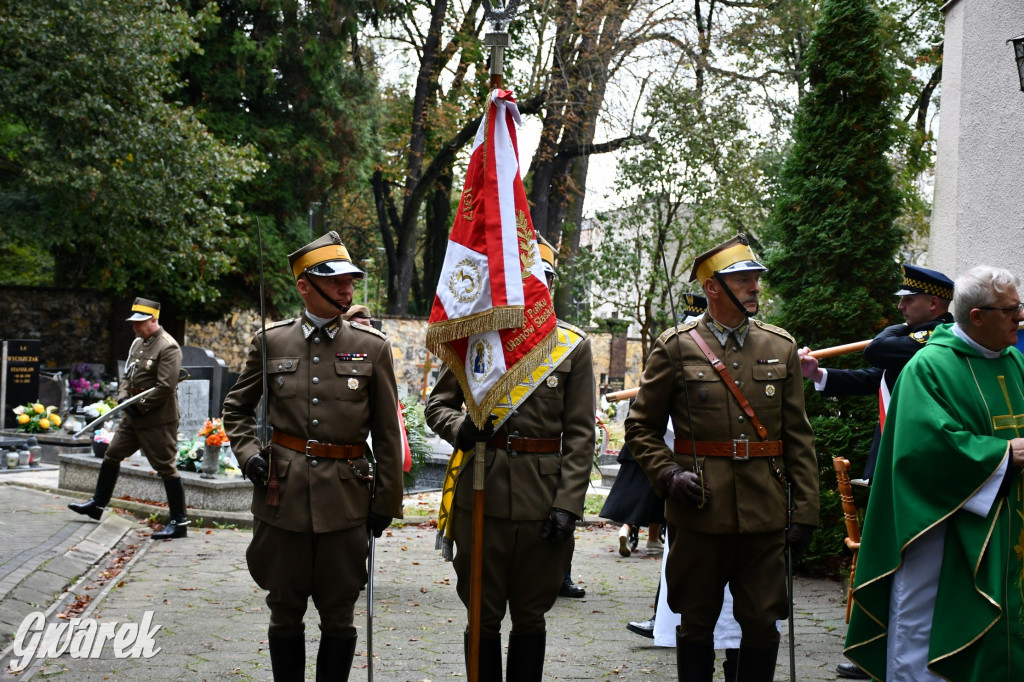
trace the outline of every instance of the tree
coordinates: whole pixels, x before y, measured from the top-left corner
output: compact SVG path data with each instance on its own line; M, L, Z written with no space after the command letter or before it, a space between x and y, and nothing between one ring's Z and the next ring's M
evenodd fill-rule
M207 24L199 39L202 50L185 58L180 66L185 82L181 95L201 112L203 120L221 140L240 140L256 148L268 169L236 192L245 218L245 239L236 246L237 266L217 284L231 304L251 306L257 303L252 291L259 278L254 219L260 216L265 248L263 255L272 311L292 308L297 301L290 273L283 267L288 253L333 226L324 223L324 216L333 214L332 206L346 201L346 194L369 182L373 152L373 127L378 107L374 75L361 64L358 34L363 24L401 11L398 3L374 0L219 0L186 0L182 2L195 17L216 11L218 20ZM348 245L357 259L362 256L351 241Z
M758 157L757 137L750 132L742 105L742 89L736 90L728 80L717 81L722 92L709 93L707 83L702 92L663 85L653 93L647 109L652 122L650 142L632 147L619 164L618 190L634 199L630 207L603 216L592 249L581 252L579 266L591 283L589 293L598 304L610 303L625 317L639 323L644 358L658 335L673 323L672 306L681 309L683 292L701 293L688 279L694 256L737 232L748 232L763 220L765 185Z
M0 23L0 122L0 204L3 210L0 250L27 249L52 255L61 284L93 287L120 295L139 289L178 306L198 305L217 296L212 283L232 265L224 247L231 242L234 186L255 176L261 167L248 148L216 139L200 122L194 110L166 99L178 83L170 63L196 49L194 35L212 17L206 12L191 18L160 0L141 0L129 3L97 3L84 0L37 3L4 2Z
M896 255L903 239L896 220L900 213L900 197L888 156L894 143L896 130L893 64L883 45L883 17L869 0L826 0L807 53L806 65L810 88L795 117L792 148L784 164L778 199L765 235L769 283L781 300L775 320L797 338L800 344L816 348L859 339L880 329L893 314L892 295L897 283ZM867 453L877 416L871 399L845 399L840 404L808 396L807 406L818 440L819 466L828 473L833 455L843 455L859 466ZM823 530L805 560L831 562L841 547L840 512L830 475L821 478ZM850 358L836 362L841 365L856 361Z

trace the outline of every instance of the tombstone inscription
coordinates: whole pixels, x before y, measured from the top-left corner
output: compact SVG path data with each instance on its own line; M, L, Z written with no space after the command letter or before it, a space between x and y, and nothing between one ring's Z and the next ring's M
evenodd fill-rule
M2 341L2 351L0 381L0 407L2 411L0 418L0 429L14 424L12 409L18 405L37 400L39 396L39 375L41 342L37 339L15 339Z

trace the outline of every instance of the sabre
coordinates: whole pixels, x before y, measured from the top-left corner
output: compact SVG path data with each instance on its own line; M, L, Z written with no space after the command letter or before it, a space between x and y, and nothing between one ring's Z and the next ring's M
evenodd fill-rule
M367 677L368 682L373 682L373 574L375 543L375 537L371 529L368 533L369 548L368 546L367 571L368 575L367 588Z
M791 682L795 682L796 678L795 660L794 617L795 619L794 607L792 549L788 539L788 531L792 526L792 520L793 512L791 484L787 479L786 483L787 503L787 531L786 554L787 578L787 588L789 604L789 639L790 673Z
M82 428L71 436L76 439L88 431L100 424L112 418L123 411L127 408L139 402L154 392L158 388L154 386L139 393L123 401ZM180 368L178 382L189 380L190 374L185 368Z

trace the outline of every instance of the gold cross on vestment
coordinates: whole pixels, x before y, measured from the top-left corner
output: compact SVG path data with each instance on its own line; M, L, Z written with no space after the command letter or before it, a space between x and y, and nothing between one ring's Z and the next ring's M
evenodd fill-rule
M1020 429L1024 427L1024 414L1013 415L1013 409L1006 385L1006 381L1004 376L998 374L997 378L1002 392L1008 408L1009 414L996 416L992 417L994 431L1002 429L1014 429L1017 437L1020 437Z

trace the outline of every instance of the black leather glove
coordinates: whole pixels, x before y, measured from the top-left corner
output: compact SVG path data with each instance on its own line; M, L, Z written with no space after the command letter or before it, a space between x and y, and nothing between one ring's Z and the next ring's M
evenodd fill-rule
M697 473L685 470L677 465L669 468L660 475L660 482L668 497L684 502L699 506L711 498L711 491L706 482L702 486L701 478Z
M546 539L552 544L558 544L571 537L574 531L577 517L573 514L565 510L558 508L552 508L549 512L548 517L545 521L542 532L542 537Z
M815 526L799 523L793 523L787 531L786 537L787 543L791 550L793 561L797 560L804 552L810 544Z
M366 525L368 532L372 533L375 538L381 537L385 529L389 527L392 522L393 518L388 516L384 516L370 511L367 519Z
M137 403L133 403L123 409L123 414L136 418L143 416L143 414L140 409Z
M461 450L465 452L470 452L474 447L476 442L485 442L491 439L494 434L493 416L489 417L483 429L478 428L468 415L461 425L456 436L456 446Z
M268 461L260 454L255 454L245 461L243 472L244 476L252 481L256 484L261 486L265 485L269 474Z

